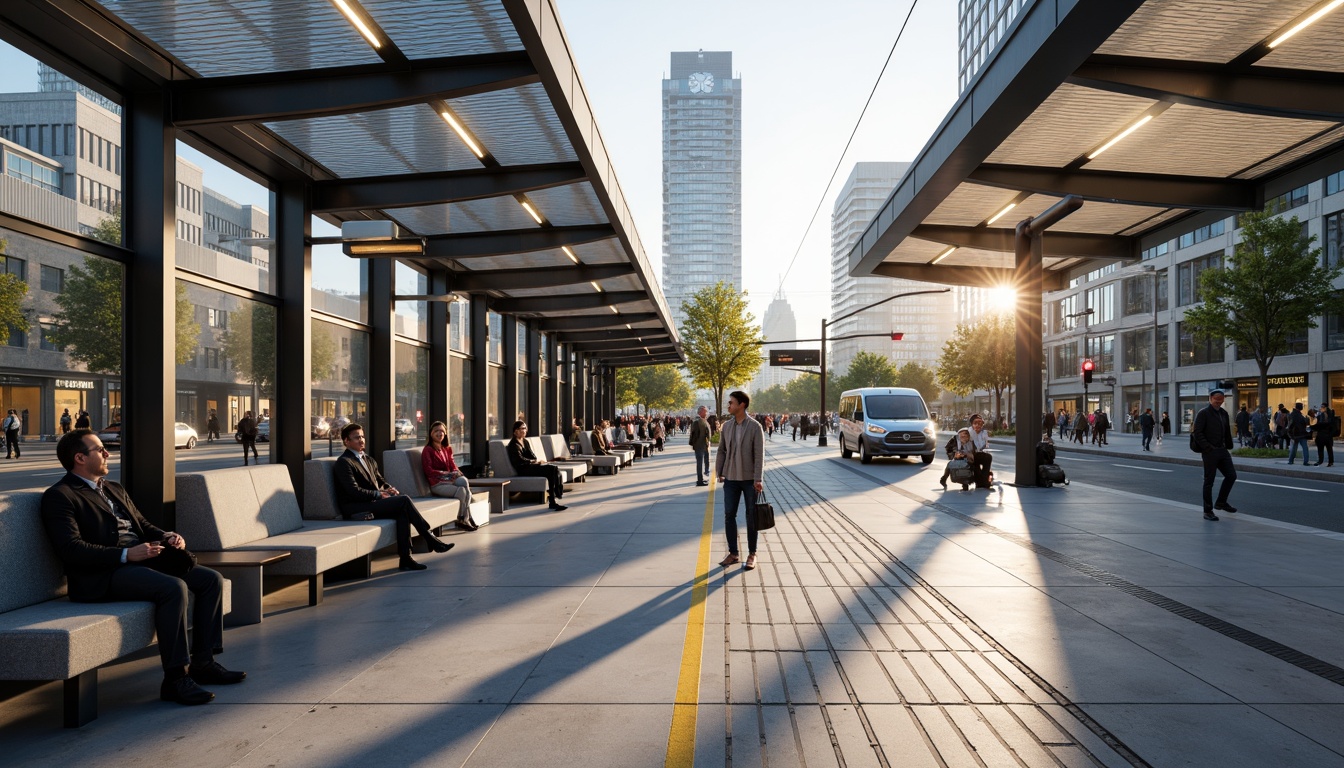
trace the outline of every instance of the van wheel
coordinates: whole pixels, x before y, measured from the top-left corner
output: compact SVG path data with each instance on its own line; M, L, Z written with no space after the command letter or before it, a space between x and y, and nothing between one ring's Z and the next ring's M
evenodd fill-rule
M863 464L870 464L872 461L872 457L868 450L864 441L863 441L861 437L858 446L858 451L860 462Z
M847 447L843 435L840 438L840 450L842 458L846 459L850 459L854 452Z
M934 458L934 454L929 454L921 456L921 460L924 465L929 465L933 462Z

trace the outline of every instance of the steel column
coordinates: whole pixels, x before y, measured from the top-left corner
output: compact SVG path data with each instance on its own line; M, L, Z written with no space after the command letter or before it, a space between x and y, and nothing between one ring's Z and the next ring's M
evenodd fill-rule
M450 415L448 398L449 380L449 313L451 302L431 300L428 304L429 373L428 377L428 421L441 420L448 424ZM443 295L448 293L448 276L446 270L434 269L429 272L429 289L431 294Z
M134 255L123 278L123 345L122 482L147 519L168 530L175 527L175 460L172 443L176 391L175 350L175 136L168 119L168 103L161 90L130 93L126 109L125 238Z
M492 437L488 433L489 388L488 383L488 307L484 296L473 296L470 305L472 332L470 342L472 358L469 362L471 369L471 403L466 409L471 426L471 448L473 463L479 468L489 461L488 441Z
M371 333L369 363L369 411L363 424L366 438L366 451L380 462L384 451L395 447L394 428L395 398L395 347L393 336L395 324L393 295L395 288L395 259L379 259L369 262L369 320Z
M278 311L276 360L285 362L277 366L271 442L273 461L287 465L298 498L303 499L303 462L311 458L310 428L312 348L311 291L312 256L308 238L311 234L311 218L307 183L285 182L276 190L275 247L276 284L281 303Z
M517 330L515 317L506 315L503 319L503 347L504 379L503 384L504 400L507 407L506 413L513 414L506 419L504 413L499 414L500 421L506 424L505 431L517 418L517 375L519 371L517 360ZM529 434L541 434L535 431L530 419L523 419L529 422Z
M543 371L540 353L542 340L538 328L532 323L528 326L527 337L527 349L525 353L530 373L527 379L526 406L530 431L534 429L539 433L546 433L550 431L546 424L542 423L540 414L541 396L541 382Z

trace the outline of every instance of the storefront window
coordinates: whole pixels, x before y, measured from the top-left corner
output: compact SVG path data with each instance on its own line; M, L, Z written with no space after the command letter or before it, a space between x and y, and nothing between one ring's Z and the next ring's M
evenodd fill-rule
M1306 374L1295 375L1272 375L1267 378L1268 388L1267 413L1272 414L1282 402L1291 411L1295 403L1300 402L1306 407L1314 403L1309 398ZM1237 390L1238 406L1245 405L1252 411L1260 406L1257 377L1237 380Z
M314 318L311 322L312 350L312 379L310 421L310 434L314 442L314 456L342 452L339 429L352 421L366 422L368 409L369 356L370 337L366 332ZM319 449L318 440L326 444L326 449Z
M428 404L428 389L429 349L398 342L396 346L396 383L394 424L395 428L395 439L399 449L425 444L428 424L435 418L427 414Z

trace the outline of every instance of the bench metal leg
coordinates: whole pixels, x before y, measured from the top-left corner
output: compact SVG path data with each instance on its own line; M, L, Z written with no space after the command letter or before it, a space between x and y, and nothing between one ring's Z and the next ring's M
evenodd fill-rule
M318 606L322 601L324 586L324 573L319 573L308 578L309 594L309 606Z
M64 681L64 728L79 728L95 719L97 715L97 669L94 668Z

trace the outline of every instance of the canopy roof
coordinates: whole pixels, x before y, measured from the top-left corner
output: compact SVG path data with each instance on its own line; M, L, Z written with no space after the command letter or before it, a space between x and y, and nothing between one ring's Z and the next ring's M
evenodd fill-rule
M187 142L229 154L262 176L279 181L313 181L313 212L334 223L355 219L391 219L407 235L427 239L426 254L415 262L449 270L448 291L488 294L495 309L530 319L576 349L613 366L680 361L679 340L604 145L552 0L229 0L111 0L56 4L15 0L2 12L9 22L38 38L70 40L66 54L86 68L99 62L98 72L124 93L138 81L170 86L172 122ZM598 335L632 342L617 350L585 346ZM348 6L357 24L337 8Z
M1204 0L1039 0L1022 11L998 51L977 75L851 251L851 272L966 285L1011 284L1015 224L1074 194L1085 200L1083 207L1051 228L1043 239L1046 290L1063 287L1066 273L1087 262L1139 259L1145 237L1203 211L1241 211L1261 208L1266 200L1316 178L1311 165L1344 147L1344 59L1338 55L1338 41L1344 38L1344 8L1328 13L1278 44L1270 44L1331 3L1312 0L1254 0L1217 4Z

